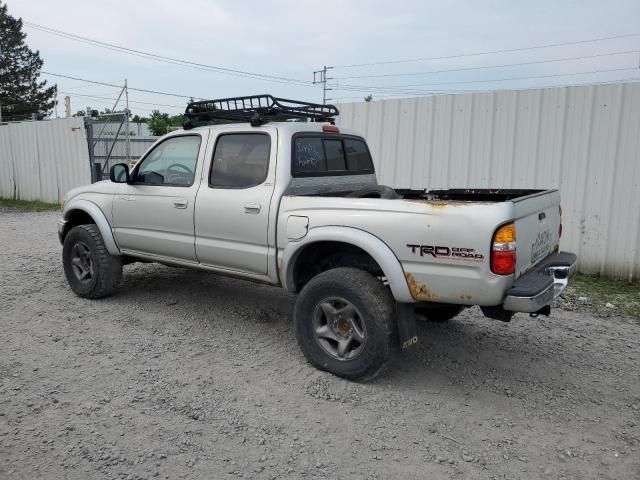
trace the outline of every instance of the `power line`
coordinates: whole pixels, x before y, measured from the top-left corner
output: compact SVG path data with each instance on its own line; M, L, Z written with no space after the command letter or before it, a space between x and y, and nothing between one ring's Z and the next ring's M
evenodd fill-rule
M84 90L94 88L96 88L91 85L74 85L70 88L66 88L67 92L72 92L74 93L79 90ZM119 80L118 78L117 80L112 81L108 81L105 83L109 83L116 84ZM121 86L118 87L121 88Z
M73 34L31 22L23 21L25 26L47 33L83 43L139 57L158 61L175 65L181 65L203 70L212 71L222 74L262 80L271 82L293 84L301 86L313 86L312 82L293 78L245 71L185 60L152 53L134 49Z
M351 68L369 66L383 65L403 63L449 59L478 56L525 51L563 46L583 44L609 40L636 37L640 36L640 32L606 37L602 37L590 39L567 42L555 43L517 48L478 52L457 54L453 55L433 57L422 57L410 59L394 60L342 65L336 65L335 68Z
M632 54L636 54L640 53L639 49L629 50L582 56L543 60L507 64L466 67L454 68L421 72L396 73L382 74L359 75L339 77L333 77L336 80L367 78L398 77L396 76L413 76L455 72L508 67L534 65L539 64L588 59L615 55Z
M415 93L395 93L383 94L384 96L378 97L377 100L381 100L401 97L416 96L436 96L467 93L486 93L500 91L498 92L526 91L543 89L576 87L598 85L612 85L636 81L640 81L640 76L636 76L634 77L628 77L620 79L590 83L557 84L540 87L517 88L503 89L460 90L455 90L435 92ZM354 98L358 99L363 97L340 97L340 99Z
M135 109L133 109L132 113L141 112L152 112L159 109L155 108L143 107L136 106ZM97 104L101 106L112 106L113 104L114 103L108 100L100 100L96 99L91 101L92 105L93 103ZM117 113L122 113L120 112L114 112Z
M491 79L479 80L457 81L417 84L392 85L380 87L361 85L331 85L335 90L348 90L365 91L373 89L389 90L396 89L396 90L408 87L424 87L429 86L452 85L480 83L487 83L507 81L533 79L551 78L558 77L614 72L633 70L638 70L637 67L628 68L606 69L589 71L554 74L515 77ZM408 91L418 91L420 90L410 88Z
M108 97L93 95L80 94L71 92L63 91L57 91L60 93L74 96L83 97L94 99L109 100L113 102L117 98ZM136 101L130 100L129 103L158 106L163 106L167 107L180 108L184 109L187 105L174 105L151 102Z
M53 76L63 78L95 84L100 85L118 88L122 89L122 85L113 84L109 83L92 80L66 75L59 74L45 71L40 72L44 74ZM137 91L141 92L181 98L195 98L201 99L204 97L198 97L191 95L184 95L153 90L143 89L138 88L128 87L129 90Z

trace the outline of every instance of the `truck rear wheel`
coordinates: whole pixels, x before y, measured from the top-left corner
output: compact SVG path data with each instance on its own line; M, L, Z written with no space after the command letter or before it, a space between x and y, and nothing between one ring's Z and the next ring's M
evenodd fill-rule
M308 361L317 368L351 380L364 381L371 379L378 375L391 358L396 342L394 315L394 301L388 289L375 277L369 273L355 268L340 267L320 273L306 284L298 296L294 311L294 319L298 344Z
M87 224L77 226L71 229L64 239L63 250L63 264L65 275L70 286L74 293L81 297L94 299L108 296L117 290L121 280L122 272L122 262L120 257L110 255L105 245L99 230L94 224Z

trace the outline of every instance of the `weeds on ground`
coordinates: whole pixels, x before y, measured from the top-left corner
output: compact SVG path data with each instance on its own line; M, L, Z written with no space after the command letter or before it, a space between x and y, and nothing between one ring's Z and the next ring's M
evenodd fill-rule
M57 204L48 203L40 201L31 201L11 199L0 197L0 208L13 208L21 210L33 212L50 211L60 210L60 206Z
M612 280L599 277L579 274L570 279L569 285L562 295L561 307L570 310L590 312L602 316L627 316L640 321L640 283L631 283L620 280Z

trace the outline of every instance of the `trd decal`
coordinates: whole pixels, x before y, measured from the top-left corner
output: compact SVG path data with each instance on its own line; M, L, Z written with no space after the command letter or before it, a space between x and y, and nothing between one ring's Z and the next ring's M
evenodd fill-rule
M406 244L413 254L418 254L422 257L427 256L431 256L435 258L451 258L463 260L481 261L485 258L483 255L475 252L475 249L456 247L426 245Z

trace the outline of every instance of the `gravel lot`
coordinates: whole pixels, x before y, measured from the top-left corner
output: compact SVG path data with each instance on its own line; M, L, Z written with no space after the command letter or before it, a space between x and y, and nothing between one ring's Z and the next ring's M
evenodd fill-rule
M0 479L242 478L345 478L366 479L399 478L568 478L640 479L640 326L637 321L618 317L604 318L556 309L550 318L533 319L520 314L509 324L488 320L471 308L449 324L419 324L421 343L412 353L402 355L382 377L367 385L351 383L308 367L294 340L291 317L294 297L272 288L197 272L149 264L126 266L121 293L95 302L74 297L64 280L55 228L56 213L24 213L0 210L0 317L3 321L0 354Z

